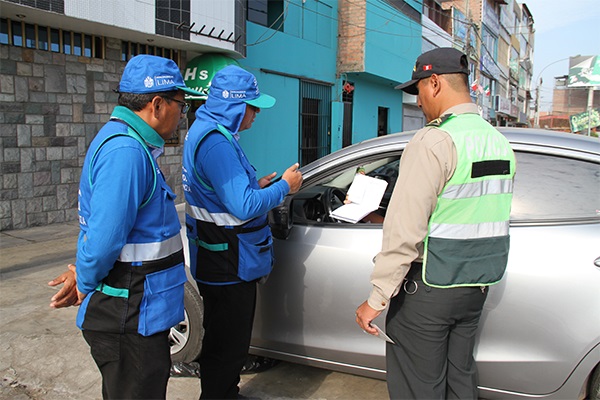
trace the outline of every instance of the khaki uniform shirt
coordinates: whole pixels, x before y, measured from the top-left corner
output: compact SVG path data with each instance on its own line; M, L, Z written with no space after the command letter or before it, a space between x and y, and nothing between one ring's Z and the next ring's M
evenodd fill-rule
M401 157L399 175L386 214L383 226L382 251L377 255L373 272L371 276L372 290L368 300L369 306L376 310L386 309L390 299L398 293L412 262L421 260L423 255L423 243L428 231L429 219L436 206L438 196L455 171L457 160L457 153L453 142L449 134L435 126L436 121L431 121L430 125L419 130L407 145ZM472 103L465 103L452 107L444 112L440 118L449 114L478 113L478 107Z

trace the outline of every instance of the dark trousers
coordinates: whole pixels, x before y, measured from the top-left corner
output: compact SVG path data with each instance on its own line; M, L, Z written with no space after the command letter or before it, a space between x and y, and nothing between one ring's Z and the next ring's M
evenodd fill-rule
M218 286L198 283L198 287L204 303L204 317L203 326L205 330L200 359L201 391L200 399L237 399L239 390L240 372L247 358L250 342L255 310L256 298L256 282L242 282L237 284Z
M386 321L386 332L396 344L387 343L386 348L387 378L388 389L391 399L477 399L478 393L477 385L478 381L476 366L473 355L477 329L482 309L487 296L479 287L440 289L427 286L418 278L412 278L417 281L418 289L412 296L402 289L398 295L391 299ZM410 293L415 289L414 283L409 283L406 288Z
M168 331L158 333L147 337L137 334L117 334L83 330L83 335L90 348L92 356L102 374L102 395L104 399L165 399L171 364Z

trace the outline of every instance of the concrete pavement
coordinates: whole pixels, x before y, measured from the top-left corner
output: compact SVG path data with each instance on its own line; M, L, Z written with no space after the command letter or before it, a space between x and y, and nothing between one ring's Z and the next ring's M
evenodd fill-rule
M59 289L47 286L47 282L66 270L66 265L74 261L78 224L71 222L27 229L0 232L0 399L39 399L49 400L68 399L89 400L101 398L101 386L100 375L89 353L89 349L75 324L76 308L55 310L48 307L49 299ZM242 376L241 390L245 396L264 399L387 399L386 382L282 362L268 371ZM167 400L197 399L200 391L198 379L176 377L169 380Z

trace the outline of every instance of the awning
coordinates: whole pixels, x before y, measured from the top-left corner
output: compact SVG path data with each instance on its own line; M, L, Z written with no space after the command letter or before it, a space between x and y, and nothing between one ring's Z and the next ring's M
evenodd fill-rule
M184 74L184 80L187 87L208 95L208 93L212 79L216 72L228 65L239 65L239 63L234 59L221 54L209 53L194 58L188 62ZM186 99L201 100L207 99L205 95L204 97L186 95Z

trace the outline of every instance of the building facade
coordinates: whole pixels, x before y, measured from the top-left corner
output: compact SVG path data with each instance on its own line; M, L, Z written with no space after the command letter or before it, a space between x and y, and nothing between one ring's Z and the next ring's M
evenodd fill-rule
M127 60L136 54L147 53L172 58L181 68L193 54L215 51L242 58L244 52L245 19L236 20L235 16L245 16L245 3L240 0L223 0L208 8L206 0L186 1L152 1L142 2L107 0L100 2L92 0L0 0L0 192L0 230L15 229L77 220L78 182L87 147L101 126L108 120L117 100L116 89ZM182 201L181 178L181 147L177 137L166 148L160 163L170 185ZM181 136L187 128L184 122L180 131Z
M454 46L470 55L473 96L484 116L497 125L518 125L529 106L530 64L533 59L533 21L526 8L512 0L163 0L132 1L108 0L0 0L0 222L0 231L77 220L77 193L81 167L90 141L108 119L118 99L115 90L126 62L136 54L154 54L172 58L180 67L188 85L207 91L213 74L224 65L236 63L256 75L261 89L278 99L274 109L262 110L250 131L241 133L239 140L261 177L276 170L280 174L295 161L304 165L342 147L380 135L421 128L426 122L415 98L393 88L410 79L417 55L436 47ZM183 202L180 173L182 139L203 99L190 99L194 107L180 126L179 135L168 144L160 163L168 182Z
M532 102L531 87L533 68L534 35L533 18L526 5L518 3L514 0L425 0L423 15L423 51L442 46L450 41L450 45L459 49L469 55L471 66L471 94L473 101L477 103L483 117L498 126L527 126ZM445 37L444 32L450 36Z

